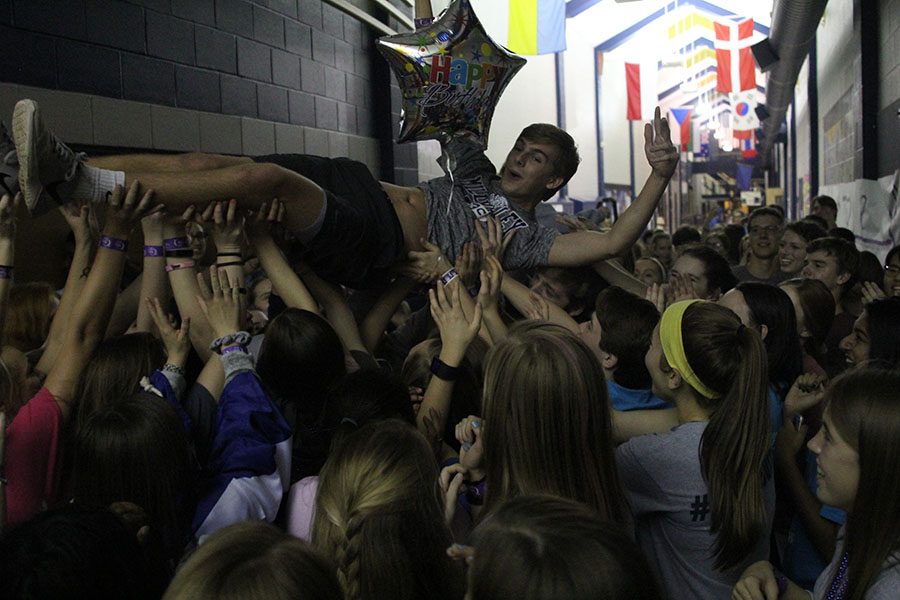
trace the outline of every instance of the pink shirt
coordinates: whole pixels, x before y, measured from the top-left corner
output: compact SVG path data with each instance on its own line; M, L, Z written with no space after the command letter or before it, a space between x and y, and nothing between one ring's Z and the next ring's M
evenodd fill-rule
M312 476L301 479L292 485L288 497L286 530L292 535L306 541L311 541L311 533L315 509L315 501L319 480L318 476Z
M61 410L48 388L42 387L19 411L6 431L5 450L5 475L8 481L6 486L7 512L7 524L14 525L29 520L56 499L60 460Z

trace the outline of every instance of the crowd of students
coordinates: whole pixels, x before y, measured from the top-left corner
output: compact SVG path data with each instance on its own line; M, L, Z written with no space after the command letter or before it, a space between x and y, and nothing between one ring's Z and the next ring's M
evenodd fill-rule
M503 257L511 238L497 219L484 217L456 257L426 243L431 269L415 278L399 274L375 291L354 291L321 277L284 224L285 205L273 197L250 210L231 199L180 212L158 205L155 192L132 180L98 201L65 203L61 208L74 240L68 277L60 292L47 283L13 284L15 246L38 250L15 235L17 196L0 199L0 400L0 515L0 598L415 598L828 599L896 599L900 571L900 246L865 272L866 258L833 222L811 216L789 224L777 207L758 207L741 225L651 233L610 261L586 267L553 266L505 273ZM595 226L569 217L559 223L559 238ZM143 246L141 265L129 264L128 240ZM816 212L837 211L833 199L819 197Z

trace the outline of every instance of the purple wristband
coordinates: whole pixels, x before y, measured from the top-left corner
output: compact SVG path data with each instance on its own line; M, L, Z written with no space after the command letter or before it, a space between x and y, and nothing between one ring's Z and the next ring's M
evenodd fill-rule
M238 344L233 344L235 345L230 345L222 348L220 354L223 355L228 354L234 352L239 352L246 353L246 349L242 345Z
M187 249L190 247L190 242L188 236L181 236L183 237L169 238L164 240L164 247L165 251L174 251L178 250Z
M428 26L434 22L434 17L425 17L421 18L414 18L414 29L419 29Z
M164 246L147 245L143 245L143 257L164 257Z
M99 242L99 247L122 252L128 251L127 250L128 245L126 240L120 239L105 235L101 235Z
M0 279L12 279L13 275L13 267L11 266L0 265Z

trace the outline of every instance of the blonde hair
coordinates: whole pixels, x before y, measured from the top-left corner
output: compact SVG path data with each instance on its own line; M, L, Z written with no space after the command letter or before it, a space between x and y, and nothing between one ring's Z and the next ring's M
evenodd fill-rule
M444 520L435 459L425 439L410 425L397 420L370 423L347 437L333 451L321 472L312 533L313 545L336 563L337 575L348 600L391 598L398 599L437 598L456 599L462 596L462 576L445 552L452 540Z
M594 354L575 334L560 326L527 320L514 326L505 340L493 348L488 355L483 403L485 420L483 435L487 481L486 514L508 499L527 494L550 494L582 502L597 512L603 520L624 524L628 519L624 492L616 470L607 390L601 367Z
M299 598L306 600L338 600L342 595L331 565L306 543L264 522L245 522L224 528L211 536L186 562L176 575L164 596L164 600L291 600Z
M10 289L7 312L3 326L3 344L12 346L23 352L28 352L41 348L46 341L53 316L55 292L52 286L45 282L31 282L22 284L16 284Z

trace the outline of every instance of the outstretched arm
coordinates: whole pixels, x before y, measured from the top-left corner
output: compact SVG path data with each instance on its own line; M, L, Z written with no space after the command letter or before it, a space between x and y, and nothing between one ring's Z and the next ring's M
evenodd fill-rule
M652 168L650 176L636 199L615 223L609 232L582 231L557 237L550 250L548 265L555 266L576 266L590 264L621 254L635 243L651 218L677 165L679 157L678 149L672 144L667 119L661 117L657 106L653 124L645 124L645 153Z
M0 200L0 329L5 321L6 310L9 293L12 282L12 273L14 266L14 249L16 228L15 223L15 214L21 195L17 193L14 198L5 193Z

